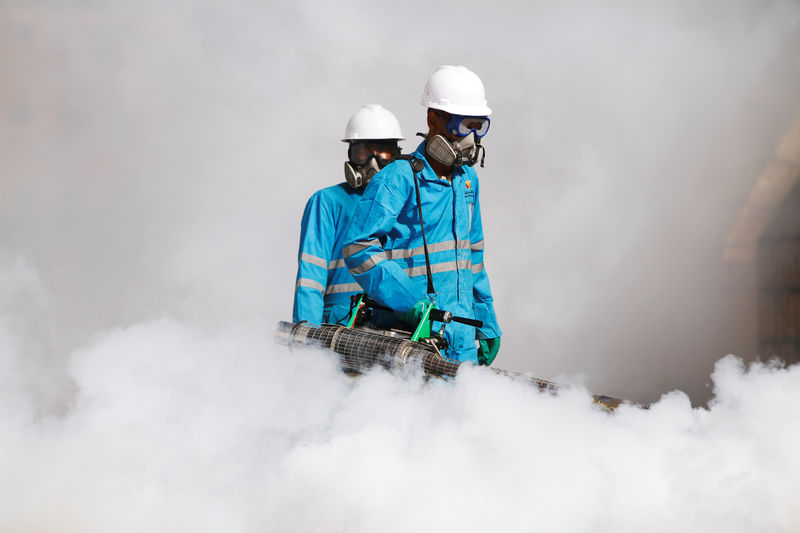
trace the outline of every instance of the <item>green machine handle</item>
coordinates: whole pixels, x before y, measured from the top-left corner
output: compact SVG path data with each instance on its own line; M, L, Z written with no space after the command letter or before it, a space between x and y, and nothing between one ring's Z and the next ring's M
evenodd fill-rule
M363 293L358 294L357 300L354 305L354 307L349 320L346 327L352 329L354 325L356 319L360 310L366 305L364 301L365 297L365 293L361 292Z
M417 326L411 338L411 341L419 341L423 339L431 337L431 326L432 324L431 313L435 308L435 303L431 301L425 304L420 322Z

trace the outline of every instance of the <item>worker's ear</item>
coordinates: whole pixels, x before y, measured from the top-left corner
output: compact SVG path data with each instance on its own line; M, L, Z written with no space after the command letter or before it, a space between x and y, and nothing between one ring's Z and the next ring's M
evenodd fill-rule
M439 118L440 118L433 108L428 108L427 113L427 124L429 132L433 132L436 131Z

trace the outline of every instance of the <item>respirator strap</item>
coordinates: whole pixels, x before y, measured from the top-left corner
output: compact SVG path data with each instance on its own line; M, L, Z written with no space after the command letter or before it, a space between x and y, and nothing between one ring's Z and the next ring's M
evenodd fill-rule
M422 236L427 278L427 290L429 297L436 294L434 286L427 242L424 227L421 198L418 174L424 167L424 163L420 160L410 155L403 154L396 157L396 159L403 159L408 161L411 167L414 178L415 189Z

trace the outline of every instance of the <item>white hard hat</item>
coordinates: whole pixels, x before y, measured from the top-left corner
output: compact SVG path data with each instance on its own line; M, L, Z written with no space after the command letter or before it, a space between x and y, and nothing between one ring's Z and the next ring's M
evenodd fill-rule
M361 107L352 115L347 124L346 128L345 135L342 141L347 142L359 140L387 139L392 140L404 140L401 131L399 123L395 116L388 110L377 104L370 104Z
M426 84L421 99L421 104L427 108L439 109L452 114L471 116L487 116L491 114L491 110L487 105L483 83L477 75L464 66L458 66L444 65L431 75Z

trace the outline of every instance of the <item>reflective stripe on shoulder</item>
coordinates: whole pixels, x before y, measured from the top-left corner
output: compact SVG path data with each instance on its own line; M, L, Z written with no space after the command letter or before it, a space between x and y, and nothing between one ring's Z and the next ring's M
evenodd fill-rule
M380 242L377 238L372 240L363 242L357 242L352 244L343 249L343 254L345 258L350 256L363 250L373 246L380 246Z
M296 286L296 290L301 287L305 287L310 288L317 290L322 293L326 292L325 291L325 287L320 283L314 280L309 279L305 278L301 278L297 280Z
M473 274L476 274L484 270L484 263L482 262L477 264L472 265L471 269Z
M381 252L374 255L368 258L358 266L349 270L353 274L362 274L368 271L372 268L377 264L387 259L386 253Z
M343 284L337 284L329 285L325 293L326 294L334 294L352 292L361 292L362 290L361 286L356 283L345 283Z
M484 249L484 241L483 239L479 241L470 245L470 250L473 251L479 251Z
M305 253L302 253L300 259L302 261L316 265L328 269L328 261L320 257Z

